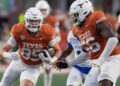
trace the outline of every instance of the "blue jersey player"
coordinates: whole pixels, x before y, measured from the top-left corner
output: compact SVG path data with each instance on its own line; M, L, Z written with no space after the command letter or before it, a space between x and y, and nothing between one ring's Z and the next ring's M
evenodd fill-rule
M81 64L75 65L74 65L71 70L67 79L67 86L78 86L83 84L83 80L84 81L86 76L89 72L91 68L91 66L89 64L89 60L86 61ZM82 51L81 44L78 38L73 36L72 31L70 31L68 35L67 41L68 39L68 45L67 49L63 51L62 58L65 58L69 55L74 51L75 53L75 57L77 57L81 52Z

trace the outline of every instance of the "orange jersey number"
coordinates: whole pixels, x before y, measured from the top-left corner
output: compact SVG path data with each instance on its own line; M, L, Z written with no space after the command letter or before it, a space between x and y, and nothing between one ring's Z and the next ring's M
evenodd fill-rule
M85 46L83 50L86 50L84 51L89 52L90 55L92 51L93 54L94 53L99 51L100 49L101 48L99 43L97 42L90 43L96 39L94 37L90 37L85 40L82 40L81 43L82 46L86 45L86 48Z
M21 53L23 57L25 60L38 61L41 59L37 58L30 58L33 57L39 57L39 54L41 50L39 49L32 49L32 50L28 48L22 48L21 51L22 49Z

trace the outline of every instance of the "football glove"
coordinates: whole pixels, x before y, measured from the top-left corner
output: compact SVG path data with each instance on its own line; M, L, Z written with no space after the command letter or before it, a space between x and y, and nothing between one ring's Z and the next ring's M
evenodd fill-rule
M98 59L100 58L93 60L90 61L90 65L96 67L101 67L99 66L103 64L105 60L103 59Z
M9 52L4 52L3 55L4 58L7 58L12 60L15 61L19 60L19 54L17 52L7 53Z
M64 69L68 68L68 64L65 59L60 59L62 60L57 60L54 64L54 68L62 70L60 69Z

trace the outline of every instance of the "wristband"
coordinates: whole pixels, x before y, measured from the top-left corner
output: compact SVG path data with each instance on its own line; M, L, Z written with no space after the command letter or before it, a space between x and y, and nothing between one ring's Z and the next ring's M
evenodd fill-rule
M57 59L59 60L63 59L63 56L61 56Z

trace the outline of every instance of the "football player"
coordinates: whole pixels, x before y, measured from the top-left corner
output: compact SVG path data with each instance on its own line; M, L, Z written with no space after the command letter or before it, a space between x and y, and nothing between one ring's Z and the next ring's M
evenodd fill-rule
M40 0L36 3L35 7L40 10L43 16L43 23L47 24L45 23L47 23L53 26L55 30L56 40L58 43L60 42L61 38L60 36L59 23L58 19L54 16L50 15L51 8L50 7L49 3L45 0ZM44 64L44 71L45 69L44 76L44 85L47 86L51 86L52 78L51 64L50 66L49 64Z
M83 82L84 81L86 76L89 72L91 68L91 66L89 64L90 61L88 60L89 61L85 61L84 63L76 65L73 66L71 70L67 79L67 85L65 86L80 86L78 85L82 86ZM67 41L68 39L68 45L67 49L63 51L62 56L63 59L67 57L69 54L70 56L70 52L71 54L74 50L75 54L75 58L76 57L82 52L81 44L78 38L73 35L72 32L71 30L68 35Z
M72 21L73 19L74 25L72 31L74 35L80 39L83 52L76 58L69 62L61 61L63 62L56 62L56 66L59 68L65 68L69 66L84 62L87 58L89 55L89 57L92 61L91 65L93 66L91 70L88 75L90 75L92 78L92 73L94 73L94 70L98 69L98 82L98 86L115 86L116 81L120 73L120 66L119 68L120 62L120 50L117 44L118 42L118 40L110 25L109 25L105 16L103 12L101 11L93 11L93 7L91 2L88 0L77 0L73 2L70 8L70 14ZM86 81L84 86L96 86L96 84L94 84L94 82L97 78L95 80L94 78Z
M31 7L26 11L24 16L25 18L25 23L19 23L14 25L11 30L11 35L10 39L6 42L0 51L0 57L11 58L12 60L11 64L9 66L5 72L1 81L0 86L11 86L20 76L20 86L35 86L41 70L40 68L42 63L44 62L48 63L52 63L58 59L61 54L61 51L59 46L57 42L56 42L54 29L51 25L47 24L42 24L43 20L42 14L41 13L37 8L33 7ZM52 59L46 49L47 46L49 46L53 48L56 52L55 51L55 55ZM13 52L9 53L10 49L11 49L16 45L18 45L19 49L18 48L18 52Z

